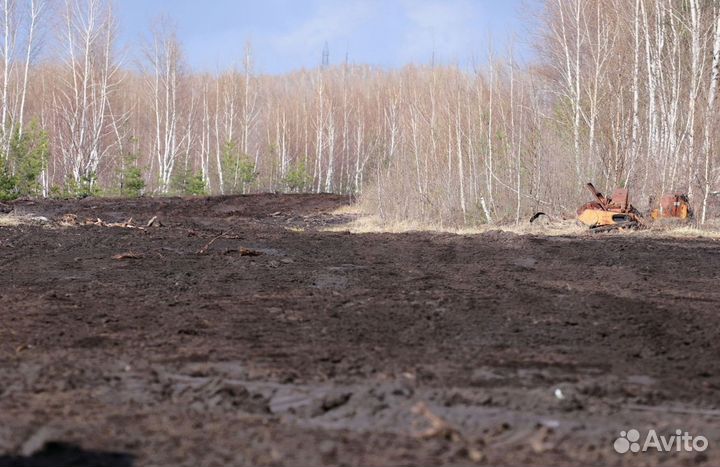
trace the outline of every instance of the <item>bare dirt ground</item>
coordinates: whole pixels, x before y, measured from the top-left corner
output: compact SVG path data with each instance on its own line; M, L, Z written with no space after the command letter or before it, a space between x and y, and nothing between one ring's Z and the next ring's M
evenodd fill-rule
M679 465L720 465L720 243L709 239L657 239L615 234L573 237L521 236L499 232L470 236L431 233L361 234L321 231L349 220L329 213L348 201L340 196L260 196L183 199L20 201L3 207L15 215L45 216L33 223L0 226L0 465L222 466L229 465ZM620 431L632 428L671 436L676 429L707 437L710 446L703 452L617 454L611 446ZM156 215L161 225L143 229L106 226L132 217L139 227ZM99 217L105 225L81 225Z

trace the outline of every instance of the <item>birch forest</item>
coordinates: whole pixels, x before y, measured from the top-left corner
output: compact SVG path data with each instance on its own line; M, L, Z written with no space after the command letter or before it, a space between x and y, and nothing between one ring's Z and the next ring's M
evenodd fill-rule
M185 62L182 43L168 20L149 23L147 39L130 50L119 50L118 25L110 2L103 0L0 0L0 168L0 192L4 196L146 196L269 192L334 192L356 197L370 211L389 221L405 220L450 225L520 222L536 211L571 214L587 196L583 185L591 180L601 190L622 186L630 188L633 205L645 209L664 192L687 192L700 223L719 215L720 167L717 94L720 71L720 3L713 0L546 0L540 16L529 20L534 57L520 64L513 52L491 53L475 67L425 63L390 69L339 62L282 75L264 75L255 71L251 44L231 44L227 51L237 56L238 67L213 74L195 72Z

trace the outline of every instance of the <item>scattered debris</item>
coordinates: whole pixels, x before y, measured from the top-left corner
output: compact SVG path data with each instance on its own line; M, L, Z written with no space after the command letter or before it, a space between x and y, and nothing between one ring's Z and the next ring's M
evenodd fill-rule
M259 256L263 254L263 252L243 247L238 248L230 248L223 251L222 252L223 255L230 255L237 254L240 256Z
M203 254L207 253L207 252L214 242L221 238L223 238L226 234L227 233L223 233L214 237L201 248L197 251L197 254Z
M78 220L76 215L71 213L67 213L62 216L60 221L60 225L65 226L75 226L79 224Z
M82 225L94 225L104 227L115 227L135 229L144 230L144 228L139 226L135 225L133 218L131 218L124 222L110 223L106 222L99 218L97 218L94 220L87 219Z
M15 348L15 353L19 353L26 350L33 348L34 347L30 344L21 344Z
M442 418L431 411L424 402L419 402L411 408L411 414L424 418L424 422L417 420L413 420L413 426L414 436L424 439L439 438L462 444L462 451L472 462L479 462L484 458L484 454L478 449L472 446L472 443L462 435L459 430L452 426ZM423 429L418 429L421 424L430 425Z
M91 219L90 218L80 221L76 215L71 213L66 213L61 218L59 222L60 226L85 226L90 225L113 228L123 228L140 230L144 230L149 227L152 226L160 227L161 225L156 216L155 216L147 222L145 226L141 226L137 225L132 217L124 222L107 222L99 218Z
M144 255L140 253L128 252L124 253L114 254L111 258L115 260L134 259L140 259L144 257Z
M237 235L230 235L230 232L226 232L212 238L201 248L197 252L197 254L206 254L209 250L212 245L218 240L222 238L229 239L241 239L244 237ZM241 247L237 250L227 250L223 253L226 254L236 251L242 256L258 256L263 254L262 252L243 247ZM194 231L191 235L189 231L189 236L193 236L197 235Z
M255 250L253 250L248 248L240 247L239 252L240 256L259 256L263 254L262 252Z
M411 408L411 413L422 418L419 420L414 420L413 425L414 436L425 439L434 438L441 438L453 441L463 441L464 438L459 431L442 418L431 411L424 402L419 402ZM429 425L422 429L418 428L421 425Z

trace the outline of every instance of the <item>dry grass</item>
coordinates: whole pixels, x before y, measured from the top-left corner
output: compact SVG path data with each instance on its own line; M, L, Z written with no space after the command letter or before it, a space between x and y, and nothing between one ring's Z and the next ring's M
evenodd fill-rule
M4 215L0 215L0 227L14 227L20 225L31 225L29 224L40 225L46 224L50 221L44 217L28 216L21 216L10 214L6 214Z
M26 223L23 218L17 216L11 215L0 215L0 227L13 227L21 224Z
M464 227L403 221L387 222L374 215L365 214L356 209L354 210L343 208L343 214L356 214L357 218L346 224L336 225L322 230L332 232L371 233L439 232L451 233L461 235L474 235L492 231L504 231L519 234L534 234L552 236L579 235L587 233L587 229L577 225L574 221L560 221L551 223L547 225L541 225L525 223L517 225L483 225L471 227ZM336 210L333 214L340 214Z
M501 225L485 225L474 227L460 227L404 221L387 222L374 215L363 212L359 206L355 204L341 207L331 213L335 215L355 215L356 219L346 224L336 225L322 230L331 232L372 233L440 232L451 233L461 235L474 235L494 231L510 232L521 235L568 236L629 235L644 238L680 238L691 239L695 238L714 239L720 239L720 222L714 223L709 222L706 227L700 228L691 224L682 225L662 223L650 224L647 229L637 230L625 230L594 234L573 219L561 220L555 220L545 223L528 223Z
M352 204L344 205L332 211L331 214L336 215L362 215L363 213L359 204L355 203Z

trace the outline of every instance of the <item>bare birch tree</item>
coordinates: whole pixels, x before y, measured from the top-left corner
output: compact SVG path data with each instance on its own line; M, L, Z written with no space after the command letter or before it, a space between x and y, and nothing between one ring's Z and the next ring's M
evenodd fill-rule
M115 58L114 49L116 26L110 5L102 0L66 0L64 12L64 38L65 56L63 82L54 96L57 118L55 130L58 149L62 155L65 167L75 183L85 183L92 187L100 164L114 147L115 141L107 136L112 132L113 117L110 113L109 101L120 82L119 64Z
M158 189L160 193L167 193L170 189L172 176L177 162L183 151L187 152L191 137L190 118L183 119L181 113L185 110L181 102L182 84L184 77L181 48L175 32L166 22L161 22L154 30L151 42L146 51L145 55L150 70L147 74L147 87L153 107L154 139L152 149L158 167ZM194 98L190 97L190 109L194 107ZM183 132L183 123L188 126Z

